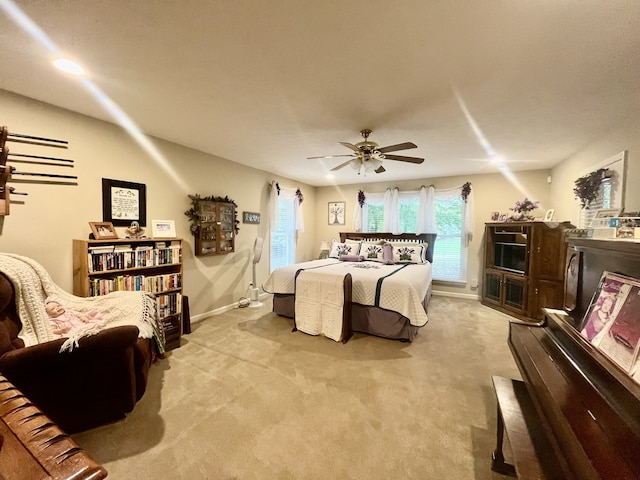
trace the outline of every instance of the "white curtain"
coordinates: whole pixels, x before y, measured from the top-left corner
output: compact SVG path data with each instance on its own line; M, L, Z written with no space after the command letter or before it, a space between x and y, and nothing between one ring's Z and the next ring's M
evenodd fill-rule
M469 194L466 202L464 206L464 220L463 229L465 245L468 246L470 240L474 232L474 204L473 189ZM438 189L437 191L439 199L445 201L454 199L461 196L462 190L462 186L446 189Z
M271 184L270 200L269 205L269 212L270 226L271 232L277 231L279 220L278 195L278 189L274 180Z
M271 232L275 231L278 227L279 215L278 200L280 196L283 199L292 201L294 206L295 222L295 227L297 231L304 232L304 220L302 207L296 195L296 188L280 188L280 193L278 196L277 188L274 181L272 183L272 187L270 195L270 203L269 208Z
M473 190L471 190L468 195L465 207L464 231L466 235L466 244L468 245L469 242L474 233L475 222L474 213L474 197Z
M423 186L420 188L416 224L416 234L431 233L437 233L437 227L435 215L435 189L432 184L428 187Z
M399 192L398 188L392 189L388 188L385 192L384 199L384 230L393 234L401 234L399 224L400 224L399 217Z
M354 213L353 228L355 232L359 232L362 231L362 213L363 207L361 207L358 201L358 196L357 194L355 204Z

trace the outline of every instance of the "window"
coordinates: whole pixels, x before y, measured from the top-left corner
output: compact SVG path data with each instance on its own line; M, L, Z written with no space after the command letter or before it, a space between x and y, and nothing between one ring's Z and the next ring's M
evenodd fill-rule
M272 271L283 266L293 264L295 260L295 216L294 203L295 199L287 199L280 196L278 199L279 218L277 230L271 232L270 271Z
M465 277L467 250L464 235L464 210L465 204L459 191L454 194L446 193L435 193L435 208L437 228L437 238L434 248L433 278L438 280L453 281L462 281Z
M434 280L453 281L464 281L466 274L466 267L467 249L464 234L464 225L465 203L462 198L460 188L435 192L435 209L437 228L437 240L434 246L433 276ZM367 194L363 211L363 231L370 232L383 232L383 196L379 194ZM400 231L410 233L415 232L419 197L417 192L401 192L399 200L399 217Z

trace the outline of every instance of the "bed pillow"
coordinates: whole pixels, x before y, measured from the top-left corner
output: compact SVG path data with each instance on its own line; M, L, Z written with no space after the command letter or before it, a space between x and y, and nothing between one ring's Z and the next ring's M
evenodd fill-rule
M355 245L347 243L342 243L338 242L334 239L332 242L331 250L328 258L334 258L339 259L340 255L351 255L358 254L357 250Z
M400 245L394 244L393 253L394 263L425 263L426 249L423 244L413 243L415 244L410 244Z
M369 243L363 242L361 246L360 253L367 261L374 261L383 262L383 246L379 242Z
M339 259L340 261L351 262L361 262L365 260L363 256L361 255L341 255Z
M362 241L360 240L355 240L345 239L345 244L350 245L352 246L352 250L351 254L356 255L360 254L360 252Z
M383 246L383 263L386 265L392 265L396 262L394 262L393 247L394 246L389 243L385 243Z
M408 262L411 263L428 263L427 257L427 253L428 243L406 242L388 242L393 245L394 251L394 260L398 263L397 255L396 250L403 247L407 247L416 249L419 249L421 256L421 262ZM406 261L403 263L407 263Z

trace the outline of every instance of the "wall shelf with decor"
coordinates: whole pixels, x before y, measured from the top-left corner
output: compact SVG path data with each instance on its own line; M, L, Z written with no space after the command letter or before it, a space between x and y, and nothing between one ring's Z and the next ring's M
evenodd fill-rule
M151 238L143 239L73 240L73 294L81 297L104 295L113 291L146 291L155 295L160 322L164 330L167 350L179 347L183 326L183 305L182 282L183 272L181 239L155 240Z
M542 307L561 308L563 299L565 246L566 230L573 227L569 222L557 222L517 221L515 222L498 222L485 224L485 246L482 300L483 304L524 320L538 320L543 318Z
M226 197L208 197L202 198L197 195L191 196L192 206L185 214L189 217L195 241L194 251L196 256L206 256L227 254L235 251L235 237L239 230L237 216L236 203Z

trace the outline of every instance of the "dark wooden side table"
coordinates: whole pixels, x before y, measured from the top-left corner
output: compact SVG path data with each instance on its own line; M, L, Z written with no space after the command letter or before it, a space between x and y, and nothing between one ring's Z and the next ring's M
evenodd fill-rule
M13 480L98 480L107 477L107 471L93 460L65 433L36 407L16 388L0 374L0 479Z

